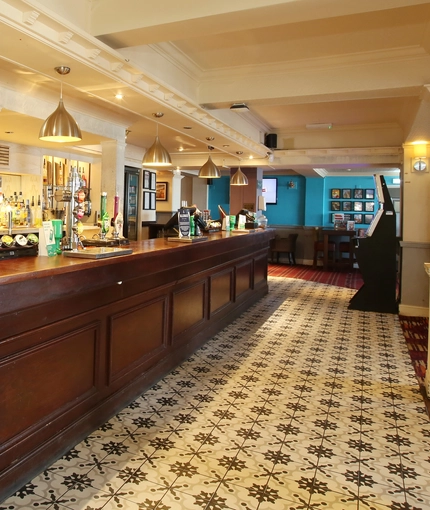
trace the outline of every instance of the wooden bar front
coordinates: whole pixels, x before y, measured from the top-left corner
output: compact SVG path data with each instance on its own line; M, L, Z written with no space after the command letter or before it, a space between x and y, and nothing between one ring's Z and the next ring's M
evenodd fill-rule
M6 498L121 409L267 293L267 262L272 230L245 234L216 233L200 243L182 244L159 239L130 243L134 254L102 260L91 260L63 257L30 257L0 262L0 501Z

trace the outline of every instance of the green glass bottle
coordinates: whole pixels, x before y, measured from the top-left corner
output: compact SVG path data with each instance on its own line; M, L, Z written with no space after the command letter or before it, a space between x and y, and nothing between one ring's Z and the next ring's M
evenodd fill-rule
M110 219L109 215L107 211L107 193L102 191L101 196L100 218L101 222L101 231L103 238L109 232L110 224Z

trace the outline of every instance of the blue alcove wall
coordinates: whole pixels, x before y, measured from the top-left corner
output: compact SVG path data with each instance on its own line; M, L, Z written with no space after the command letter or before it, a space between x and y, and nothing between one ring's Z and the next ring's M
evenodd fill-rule
M298 175L287 175L265 174L264 177L276 178L278 182L278 196L276 205L267 204L265 214L270 225L316 226L332 227L332 206L331 189L364 189L374 189L374 176L352 177L345 176L339 177L312 177L308 178ZM208 205L213 218L218 218L218 203L229 213L229 177L222 177L218 179L214 179L208 189ZM385 177L388 186L393 185L393 177ZM378 206L375 196L375 212ZM289 184L293 182L293 187Z

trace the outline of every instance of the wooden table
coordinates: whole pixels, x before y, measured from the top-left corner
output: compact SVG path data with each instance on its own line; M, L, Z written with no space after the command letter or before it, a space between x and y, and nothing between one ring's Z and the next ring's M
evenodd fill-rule
M324 250L323 253L323 269L325 272L328 268L328 253L329 237L349 237L349 258L350 266L353 267L354 251L354 243L353 238L357 236L355 230L349 231L350 230L332 229L327 229L322 229L323 235Z

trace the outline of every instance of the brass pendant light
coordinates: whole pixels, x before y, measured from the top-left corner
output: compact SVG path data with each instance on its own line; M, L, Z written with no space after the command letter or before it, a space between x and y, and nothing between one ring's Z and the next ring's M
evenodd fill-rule
M201 168L200 168L198 176L200 178L219 178L221 177L221 173L219 169L217 167L212 160L210 154L207 161Z
M158 122L157 125L157 134L155 140L153 144L146 152L143 158L142 163L143 167L144 166L167 167L172 165L171 157L169 153L161 143L158 136ZM152 115L157 118L161 118L164 114L160 112L157 112Z
M39 139L46 141L59 143L74 142L82 140L82 136L80 128L74 118L68 113L63 104L62 91L62 81L61 83L60 101L57 108L45 121L41 128L39 135ZM55 71L59 74L63 76L70 72L70 68L65 66L55 67Z
M241 171L240 166L239 167L235 174L231 177L230 181L230 185L235 186L243 186L248 185L248 179L246 175Z

